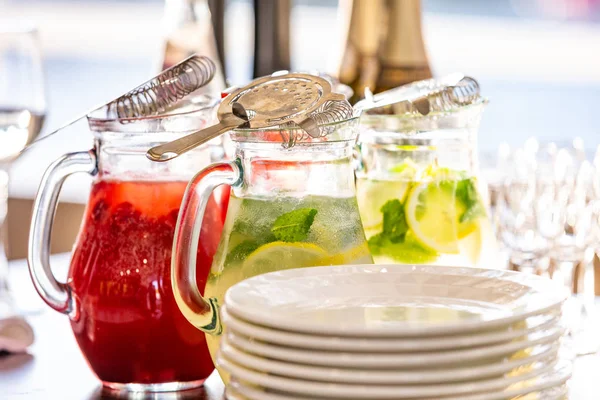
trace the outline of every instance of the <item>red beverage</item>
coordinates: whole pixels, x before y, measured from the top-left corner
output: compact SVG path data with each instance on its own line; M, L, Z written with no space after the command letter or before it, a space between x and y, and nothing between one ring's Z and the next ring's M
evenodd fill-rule
M68 280L77 306L71 322L76 339L91 368L103 382L152 384L172 382L189 382L203 380L209 376L214 369L203 333L188 322L179 310L172 293L170 270L172 243L179 208L186 186L185 182L112 181L105 180L94 183L83 224L74 251ZM197 285L203 290L221 234L226 197L221 197L218 202L213 199L208 203L197 255Z

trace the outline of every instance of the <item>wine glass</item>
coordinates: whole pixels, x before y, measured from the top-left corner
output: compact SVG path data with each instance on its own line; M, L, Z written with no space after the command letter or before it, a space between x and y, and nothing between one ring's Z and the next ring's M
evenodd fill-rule
M501 242L508 253L510 268L514 270L539 274L544 274L551 242L541 234L539 212L542 207L535 175L535 164L529 156L527 147L517 149L512 153L505 164L504 177L497 197L496 212L497 234Z
M41 49L38 30L31 28L7 30L0 29L0 164L6 164L13 160L27 145L37 137L41 130L45 115L46 107Z
M4 247L6 240L3 236L7 231L4 225L6 215L8 191L8 169L11 162L19 155L21 151L39 135L42 127L46 111L46 103L44 89L44 81L39 33L36 29L19 27L11 28L3 21L0 25L0 314L6 313L10 306L10 298L7 281L8 270Z
M591 272L591 262L595 238L595 225L600 211L598 201L593 192L593 185L595 178L595 172L592 164L586 157L582 140L576 139L569 145L559 147L553 143L538 147L531 156L535 163L536 197L540 205L537 215L541 235L552 244L549 253L550 261L548 274L554 279L562 282L572 295L565 305L565 317L572 343L572 348L577 355L595 353L600 346L598 324L595 314L593 301L582 289L583 279L587 273Z

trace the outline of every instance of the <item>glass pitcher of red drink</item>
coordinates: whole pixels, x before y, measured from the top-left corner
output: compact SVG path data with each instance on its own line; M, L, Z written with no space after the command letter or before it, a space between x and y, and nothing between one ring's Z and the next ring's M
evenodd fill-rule
M92 369L105 386L118 390L155 391L183 390L201 385L214 369L203 332L196 329L179 311L171 289L170 265L173 237L180 205L188 181L193 173L219 158L223 149L218 145L206 145L168 163L153 163L144 156L148 148L202 128L209 122L217 99L203 102L164 116L122 120L111 120L89 117L88 121L95 139L95 146L91 151L68 154L54 162L45 173L35 202L29 245L29 265L32 278L38 292L47 304L70 317L72 330L82 352ZM60 189L65 179L75 172L85 172L94 176L94 180L81 228L73 251L67 283L56 281L49 264L50 232ZM196 259L196 276L198 287L203 288L219 241L224 220L227 198L218 194L210 198Z

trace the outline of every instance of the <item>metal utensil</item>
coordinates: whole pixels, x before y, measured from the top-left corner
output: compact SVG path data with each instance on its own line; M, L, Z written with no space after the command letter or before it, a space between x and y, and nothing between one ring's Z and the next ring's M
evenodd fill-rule
M212 80L216 69L215 65L208 57L194 55L164 71L155 77L140 85L123 95L109 102L88 111L62 126L58 129L31 143L21 153L43 140L54 135L64 129L91 115L95 117L110 119L118 118L123 123L127 123L129 119L158 115L173 107L177 102L205 85Z
M232 92L223 100L217 112L219 123L169 143L154 147L147 152L147 157L154 161L167 161L228 131L237 128L264 128L294 124L301 128L312 137L318 137L323 136L319 127L319 120L315 115L327 102L340 103L347 103L343 95L332 92L331 85L326 79L313 75L297 73L291 73L280 75L263 77L253 81L248 85ZM346 106L329 106L335 110L329 109L328 122L345 113L338 111ZM294 144L298 140L294 138L287 145Z
M146 117L163 113L172 107L186 96L204 86L213 79L217 66L208 58L203 56L192 56L164 71L154 78L112 101L98 111L106 111L107 118L115 117L121 119Z
M365 99L355 104L355 109L363 111L368 114L411 114L425 116L433 112L444 112L472 104L481 99L479 84L475 79L461 74L454 74L438 79L430 79L416 82L402 86L374 95L366 90Z

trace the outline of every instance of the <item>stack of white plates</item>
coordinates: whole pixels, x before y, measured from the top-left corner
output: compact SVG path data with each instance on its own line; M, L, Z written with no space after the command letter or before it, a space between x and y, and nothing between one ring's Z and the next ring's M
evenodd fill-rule
M229 288L221 311L225 327L217 360L218 367L230 374L231 381L227 388L228 397L234 400L333 399L454 399L466 400L535 399L551 400L565 398L571 365L560 345L565 329L561 324L561 310L565 291L547 278L505 271L431 266L376 265L308 268L282 271L253 277Z

